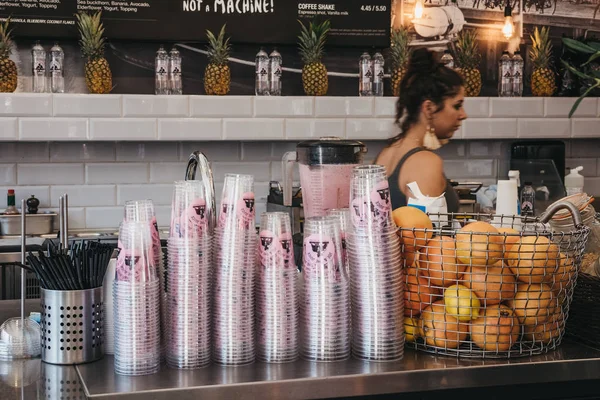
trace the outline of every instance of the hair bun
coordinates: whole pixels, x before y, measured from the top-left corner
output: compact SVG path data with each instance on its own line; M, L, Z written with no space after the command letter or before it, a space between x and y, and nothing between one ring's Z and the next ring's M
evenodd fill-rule
M410 58L409 63L408 70L414 73L430 73L436 70L438 64L434 57L434 53L430 51L425 48L421 48L413 51Z

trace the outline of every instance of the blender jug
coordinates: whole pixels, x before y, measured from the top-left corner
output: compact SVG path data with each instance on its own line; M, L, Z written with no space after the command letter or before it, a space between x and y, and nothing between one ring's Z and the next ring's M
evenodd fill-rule
M293 170L293 164L297 161L299 165L303 207L305 218L325 215L328 209L347 208L349 204L350 181L353 167L362 164L364 155L367 151L366 145L358 141L341 140L335 137L325 137L318 140L306 141L298 144L295 152L288 152L284 154L282 162L284 205L291 205L291 197Z

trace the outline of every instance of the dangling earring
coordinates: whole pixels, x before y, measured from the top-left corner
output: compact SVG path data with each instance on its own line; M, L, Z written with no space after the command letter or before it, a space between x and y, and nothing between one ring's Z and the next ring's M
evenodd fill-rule
M431 150L435 150L439 149L442 145L439 140L435 134L435 129L428 124L426 130L425 137L424 135L423 145L426 149Z

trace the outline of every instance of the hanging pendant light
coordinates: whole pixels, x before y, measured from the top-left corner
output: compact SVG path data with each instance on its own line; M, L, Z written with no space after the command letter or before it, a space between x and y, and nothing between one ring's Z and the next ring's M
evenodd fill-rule
M414 11L414 18L417 19L421 19L423 15L424 9L424 5L422 0L416 0Z
M504 15L505 19L502 31L503 34L506 39L510 39L513 36L514 32L514 26L512 14L512 8L509 2L508 1L504 11Z

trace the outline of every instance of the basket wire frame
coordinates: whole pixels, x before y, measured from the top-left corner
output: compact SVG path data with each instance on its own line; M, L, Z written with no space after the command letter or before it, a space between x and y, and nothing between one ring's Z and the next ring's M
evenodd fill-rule
M562 340L577 277L590 229L578 223L572 232L554 233L540 218L500 215L451 213L447 214L430 214L431 219L446 220L452 225L433 229L399 228L406 284L405 289L405 318L405 328L407 336L406 345L420 351L459 357L484 358L512 358L542 354L557 348ZM505 228L520 229L520 231L460 231L463 226L475 221L493 222Z

